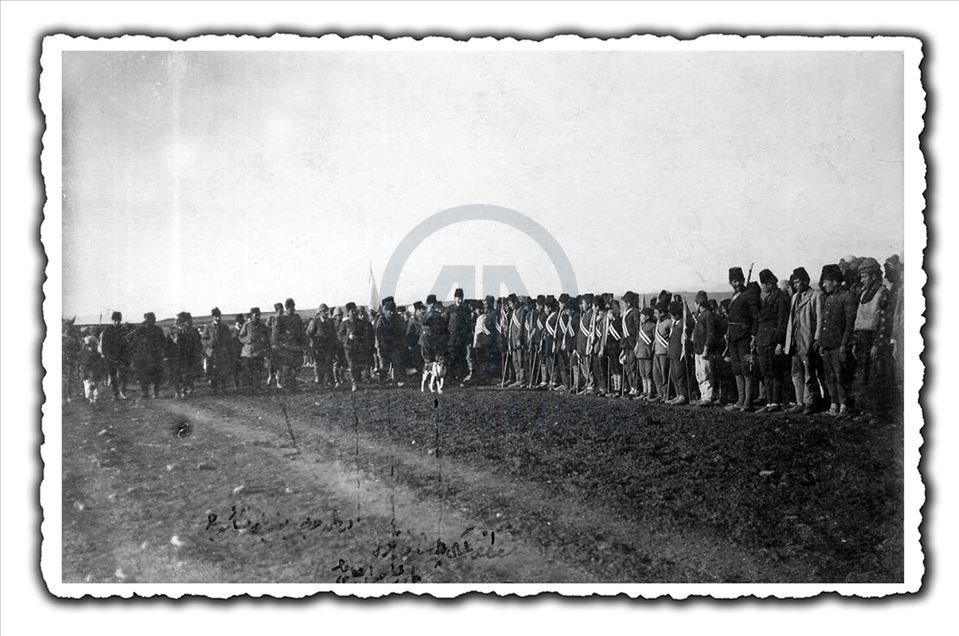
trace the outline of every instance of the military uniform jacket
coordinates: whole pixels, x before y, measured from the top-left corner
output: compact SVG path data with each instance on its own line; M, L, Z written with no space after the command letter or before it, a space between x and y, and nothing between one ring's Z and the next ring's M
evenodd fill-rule
M323 319L314 315L307 327L307 336L310 343L313 347L322 350L328 349L337 343L337 335L336 326L331 318L327 318Z
M156 325L148 326L144 324L136 328L133 337L133 358L134 366L139 369L154 368L162 363L166 341L162 328Z
M541 351L547 354L551 354L555 352L557 348L559 316L559 311L553 311L546 316L544 323L544 327Z
M111 324L106 326L101 334L99 344L99 352L107 361L117 363L122 360L124 353L124 340L123 333L120 327Z
M527 348L530 351L539 351L542 343L545 327L545 314L535 307L527 312L525 319L525 325Z
M671 323L669 333L668 356L670 360L675 361L682 360L684 352L683 347L683 342L685 335L685 331L682 320L671 319Z
M359 352L364 348L363 337L363 327L359 318L346 318L340 322L337 335L339 340L345 348L351 352Z
M508 334L508 339L510 350L525 350L527 341L525 325L527 312L524 307L518 306L511 312L509 321Z
M450 336L450 347L455 348L460 348L464 347L471 341L472 337L471 310L464 304L458 306L454 305L450 308L449 315L448 329Z
M741 293L734 294L729 305L727 319L727 334L730 343L748 339L756 333L757 300L751 291L747 290Z
M202 359L202 353L203 349L201 339L198 330L190 325L182 329L175 329L171 335L171 339L174 346L169 356L176 359L182 367L187 367L200 366Z
M413 316L406 325L406 344L408 348L412 349L420 345L422 334L422 324L419 317Z
M376 340L378 347L393 350L399 348L402 344L405 332L400 315L394 314L388 318L382 314L377 317L375 326Z
M786 333L789 316L789 302L784 292L774 287L769 293L761 296L761 303L757 317L756 346L767 346L784 345L786 340Z
M633 307L628 307L622 317L622 348L625 350L635 350L639 331L641 327L641 316L638 310Z
M204 340L206 341L206 354L210 357L224 357L231 355L232 345L232 336L229 327L221 323L210 322L205 328Z
M593 321L594 311L591 307L581 314L579 322L579 327L576 337L576 350L579 355L584 356L592 352L588 351L592 344L592 339L591 335L594 329Z
M273 324L271 332L271 343L274 348L290 351L302 351L305 345L305 330L301 318L297 312L277 316Z
M605 355L619 359L625 345L622 334L623 328L623 320L621 315L619 316L611 312L607 312L606 327L606 339L604 345L604 353Z
M697 355L702 355L707 345L710 349L711 353L718 353L717 333L714 316L711 310L707 309L703 309L695 315L695 322L692 337L693 353Z
M656 321L649 319L641 322L640 329L637 333L637 340L635 348L635 354L638 359L653 359L656 336Z
M820 342L821 346L826 349L842 348L847 350L850 345L852 337L857 308L857 298L847 291L841 289L825 295Z
M420 340L420 345L430 351L434 351L445 352L446 348L448 344L449 336L447 329L448 325L448 320L441 312L428 310L423 318Z
M794 355L800 352L808 352L812 350L813 344L821 338L823 307L824 309L824 295L818 290L809 289L805 292L793 294L786 331L785 350L787 354Z
M241 329L238 338L242 344L241 357L248 358L255 358L267 356L270 352L269 345L270 333L268 328L262 321L254 322L252 320L245 322Z
M669 317L665 317L656 323L655 334L654 351L655 355L666 355L669 351L669 346L673 320Z
M573 311L564 311L559 314L557 321L557 334L555 344L555 349L559 351L572 352L575 348L577 335L579 328L578 314Z

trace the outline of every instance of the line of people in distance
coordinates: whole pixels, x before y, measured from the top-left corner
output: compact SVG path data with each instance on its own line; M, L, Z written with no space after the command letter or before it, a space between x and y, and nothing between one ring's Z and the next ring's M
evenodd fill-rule
M312 369L313 383L331 388L384 384L401 386L442 359L452 382L622 398L677 405L724 406L729 410L828 414L840 417L901 406L902 368L902 261L894 254L881 266L875 258L849 256L823 267L816 287L802 266L782 281L765 268L754 283L738 266L728 269L732 295L719 301L700 290L690 302L665 290L651 299L628 290L619 298L606 294L516 296L468 300L459 288L447 307L433 295L406 308L385 297L378 308L320 305L312 317L304 321L291 298L275 305L273 314L264 319L258 306L227 324L215 307L208 323L195 326L191 314L182 311L166 332L149 312L139 326L126 325L117 311L107 327L79 329L70 321L63 321L64 395L70 401L82 382L85 399L94 401L108 386L116 399L126 399L126 384L135 376L142 397L159 397L161 385L170 383L175 397L189 397L198 381L206 379L212 392L277 390L296 391L304 368Z

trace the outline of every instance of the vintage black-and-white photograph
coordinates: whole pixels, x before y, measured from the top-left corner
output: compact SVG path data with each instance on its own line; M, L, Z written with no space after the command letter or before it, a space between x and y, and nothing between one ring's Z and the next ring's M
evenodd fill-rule
M912 38L633 38L594 40L563 36L542 41L352 38L82 38L58 35L44 38L40 97L46 122L42 166L47 196L43 237L47 255L43 576L57 596L153 594L194 594L303 596L320 590L374 597L404 590L450 597L471 590L517 593L811 596L827 590L869 597L917 590L922 573L919 478L923 217L924 162L918 145L925 99L919 79L920 45Z

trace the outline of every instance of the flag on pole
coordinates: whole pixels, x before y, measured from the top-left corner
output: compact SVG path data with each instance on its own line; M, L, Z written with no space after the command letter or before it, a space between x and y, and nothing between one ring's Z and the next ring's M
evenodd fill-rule
M373 273L371 261L370 263L370 276L369 280L370 284L370 293L369 310L372 311L379 309L380 303L379 296Z

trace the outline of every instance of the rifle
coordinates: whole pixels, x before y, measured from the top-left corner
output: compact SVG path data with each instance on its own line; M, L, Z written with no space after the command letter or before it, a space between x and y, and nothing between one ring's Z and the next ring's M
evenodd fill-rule
M751 263L747 276L746 283L748 285L751 279L751 275L754 267L754 263Z

